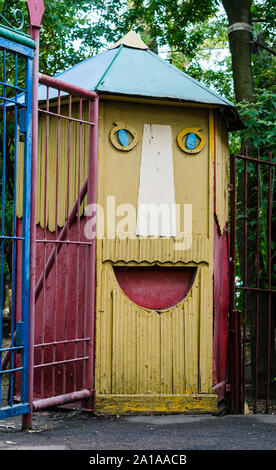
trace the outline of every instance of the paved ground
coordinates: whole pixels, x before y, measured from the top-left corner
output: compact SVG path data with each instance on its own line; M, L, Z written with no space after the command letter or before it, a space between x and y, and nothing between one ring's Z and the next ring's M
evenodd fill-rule
M78 411L59 410L34 413L32 430L21 430L21 417L12 418L0 421L0 450L87 450L92 451L115 450L226 450L237 451L241 450L276 451L276 415L227 415L223 416L201 415L176 415L121 417L97 417Z

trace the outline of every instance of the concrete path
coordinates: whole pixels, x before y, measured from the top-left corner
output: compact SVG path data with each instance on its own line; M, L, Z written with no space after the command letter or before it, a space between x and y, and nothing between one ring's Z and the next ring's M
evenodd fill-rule
M21 431L21 417L12 418L0 421L0 451L7 450L87 450L91 451L112 450L225 450L238 451L242 450L267 451L276 451L276 415L228 415L217 417L210 415L173 415L151 416L121 417L97 417L78 411L58 410L54 411L35 412L33 420L33 429Z

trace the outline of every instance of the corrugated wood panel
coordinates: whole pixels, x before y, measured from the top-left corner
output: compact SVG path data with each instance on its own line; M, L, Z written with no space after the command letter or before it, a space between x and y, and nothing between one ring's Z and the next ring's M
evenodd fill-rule
M97 393L128 394L186 394L211 393L212 353L211 335L212 331L212 312L210 294L210 271L206 265L201 264L192 289L185 300L176 307L161 313L140 308L127 298L118 286L111 263L104 263L101 275L101 290L97 312L96 369L96 387Z
M98 243L102 243L103 253L103 261L120 262L118 261L128 262L132 261L139 262L145 261L150 262L170 262L174 263L179 262L193 262L198 263L203 261L210 262L211 241L206 237L198 235L194 235L192 241L192 245L190 249L186 250L176 250L175 247L176 240L173 238L150 238L152 237L142 238L126 239L122 240L118 238L112 239L111 238L99 240Z

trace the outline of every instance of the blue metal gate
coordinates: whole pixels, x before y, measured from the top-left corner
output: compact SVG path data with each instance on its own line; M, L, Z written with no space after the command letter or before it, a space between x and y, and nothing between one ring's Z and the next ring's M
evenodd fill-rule
M0 178L0 419L29 412L28 393L28 371L29 355L28 349L29 331L29 291L30 239L31 175L32 119L32 81L34 46L32 40L27 36L8 27L0 26ZM22 183L23 208L22 231L19 232L16 213L18 187ZM17 168L18 154L18 142L24 142L24 174L20 175ZM20 384L18 396L14 396L15 383ZM17 276L22 276L19 283Z

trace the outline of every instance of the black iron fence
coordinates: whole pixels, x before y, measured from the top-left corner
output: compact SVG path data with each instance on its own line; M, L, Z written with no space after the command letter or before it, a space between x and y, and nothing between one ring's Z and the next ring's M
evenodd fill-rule
M276 233L276 222L274 192L275 182L275 170L276 164L270 152L268 156L252 158L245 149L244 155L231 155L230 160L230 300L229 323L229 379L231 387L231 413L243 413L247 406L252 413L271 413L276 411L276 339L275 282L276 278L275 263Z

